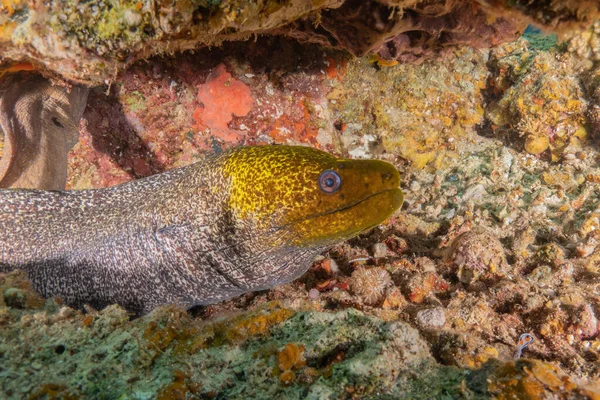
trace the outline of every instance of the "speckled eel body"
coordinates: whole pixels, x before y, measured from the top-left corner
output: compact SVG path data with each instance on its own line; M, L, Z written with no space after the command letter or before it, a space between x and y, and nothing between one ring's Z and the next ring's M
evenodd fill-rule
M57 296L74 307L89 304L97 308L116 303L136 313L146 313L158 305L175 303L184 306L215 303L250 291L260 290L291 281L304 273L315 256L333 244L377 225L401 206L403 199L398 171L391 164L374 160L343 160L311 148L288 146L239 147L190 166L109 188L76 191L0 190L0 273L22 268L26 272L36 290L46 297Z

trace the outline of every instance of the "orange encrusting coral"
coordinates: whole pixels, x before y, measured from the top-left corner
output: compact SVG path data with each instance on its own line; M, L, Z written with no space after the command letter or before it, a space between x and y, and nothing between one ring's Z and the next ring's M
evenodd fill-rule
M204 84L200 85L197 99L203 106L195 109L193 117L196 122L195 129L199 131L209 128L212 135L227 142L238 142L240 138L241 132L229 128L229 123L231 122L234 115L239 117L246 116L250 111L254 103L250 88L242 82L233 78L223 64L219 64L208 78Z
M283 371L279 376L280 383L285 386L293 384L296 379L296 374L293 370L306 366L306 362L303 355L305 349L304 346L293 343L289 343L277 354L278 364L274 372Z
M189 375L181 371L175 371L172 383L160 389L158 393L157 400L183 400L191 396L196 399L201 393L201 384L194 382L190 382Z
M548 399L549 392L563 395L567 398L585 398L596 399L600 398L600 394L596 388L579 384L565 374L554 365L536 360L523 360L515 362L509 362L498 367L488 380L488 392L498 399Z
M275 301L267 303L253 312L234 317L224 322L219 322L205 326L200 333L191 330L184 336L177 337L176 340L184 339L179 342L175 352L181 354L183 353L192 354L199 350L212 346L220 346L226 344L234 344L241 343L253 336L265 335L276 325L292 317L296 311L281 306L280 302Z
M12 23L8 22L1 25L0 26L0 41L8 42L9 41L13 32L17 25L16 23Z
M37 391L31 394L28 398L29 400L48 399L55 399L74 400L80 397L71 393L66 386L54 383L46 383L41 386Z
M345 60L341 60L339 66L337 61L332 57L327 57L328 65L326 71L328 79L336 79L341 81L346 73L346 68L347 64Z
M4 20L0 24L0 42L10 42L13 31L17 28L18 24L16 21L10 19L13 15L27 4L25 0L0 0L0 20ZM0 71L0 77L4 74Z
M281 370L289 370L294 368L298 368L304 366L306 362L303 355L305 347L296 343L288 343L278 354L278 365Z
M19 63L12 65L9 67L4 69L0 69L0 78L6 74L6 73L10 73L22 71L34 71L35 67L31 64L26 62L22 63ZM2 35L2 29L5 27L0 26L0 38Z
M10 17L20 8L22 8L18 6L24 5L25 1L23 0L1 0L0 3L0 11L4 10L9 17Z
M280 305L276 302L266 304L262 310L243 317L229 325L224 333L224 338L226 342L233 343L240 342L251 336L264 334L269 331L272 327L288 319L296 313L293 310L278 306Z

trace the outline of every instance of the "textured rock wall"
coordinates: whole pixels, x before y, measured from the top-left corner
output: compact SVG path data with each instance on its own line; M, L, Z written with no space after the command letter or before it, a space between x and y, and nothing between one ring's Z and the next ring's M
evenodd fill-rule
M187 0L165 1L135 0L108 0L97 2L72 0L32 1L18 0L5 0L0 3L0 62L7 64L26 61L34 63L37 67L64 78L89 84L99 84L112 81L116 75L137 60L160 54L171 54L176 51L216 45L228 40L245 40L257 35L268 34L288 35L299 40L347 50L358 57L370 52L377 53L383 60L416 61L434 57L461 46L488 47L516 38L531 21L550 29L570 29L591 24L598 15L598 4L592 0L575 2L563 0L539 3L506 0L465 2L450 0L321 0L317 1L291 0L286 1L270 0L251 2L236 0Z

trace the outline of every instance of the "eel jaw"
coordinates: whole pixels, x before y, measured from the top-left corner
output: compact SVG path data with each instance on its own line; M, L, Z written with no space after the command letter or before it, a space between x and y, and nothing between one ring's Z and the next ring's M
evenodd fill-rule
M284 228L291 232L293 237L292 244L299 247L313 247L328 246L350 238L376 226L389 217L403 205L403 192L398 188L391 188L370 195L356 202L334 210L319 214L312 215L300 220L295 221L289 224Z

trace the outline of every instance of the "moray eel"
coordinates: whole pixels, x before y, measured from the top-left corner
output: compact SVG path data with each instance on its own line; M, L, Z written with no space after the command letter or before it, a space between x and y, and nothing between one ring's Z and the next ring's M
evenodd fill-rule
M338 159L317 149L294 146L239 147L189 166L109 188L74 191L46 191L30 189L0 189L0 273L20 269L25 271L36 290L45 297L58 296L71 306L80 307L85 304L100 308L116 303L137 314L143 314L162 304L176 304L188 307L215 303L247 292L265 289L297 279L309 268L314 257L331 246L379 224L400 207L403 201L399 173L395 167L383 161Z

